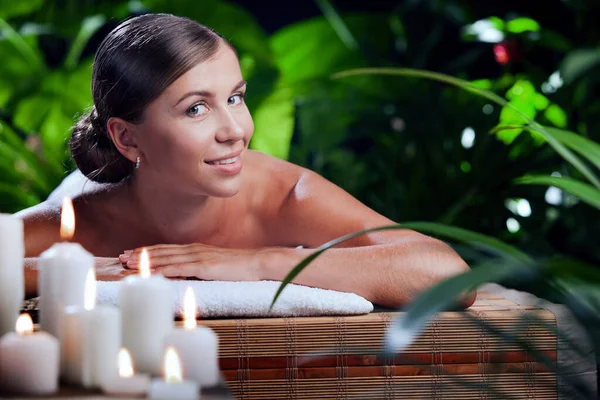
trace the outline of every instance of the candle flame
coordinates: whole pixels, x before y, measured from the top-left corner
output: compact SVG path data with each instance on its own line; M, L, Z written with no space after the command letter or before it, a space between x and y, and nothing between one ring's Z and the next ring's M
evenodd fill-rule
M16 322L16 327L15 329L17 333L21 335L33 333L33 322L30 315L26 313L22 313L18 318Z
M73 238L75 229L75 218L73 205L71 200L67 195L63 201L61 213L61 218L60 235L62 240L70 240Z
M89 311L94 309L96 304L96 278L95 271L92 266L88 271L86 278L85 286L84 291L84 308Z
M132 361L129 351L125 348L121 348L118 354L118 366L119 376L124 378L128 378L133 377L134 373Z
M165 378L166 383L178 383L182 382L182 372L180 360L178 355L174 347L170 346L166 349L164 360Z
M139 267L139 274L142 278L146 278L150 277L150 265L149 256L147 251L144 247L141 252L141 255Z
M192 288L189 285L184 296L184 308L183 312L184 316L184 328L187 330L193 330L197 326L196 317L196 303L194 293Z

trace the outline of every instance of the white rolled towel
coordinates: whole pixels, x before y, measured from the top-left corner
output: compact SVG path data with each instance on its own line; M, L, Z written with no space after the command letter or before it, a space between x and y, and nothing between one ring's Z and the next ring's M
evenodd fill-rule
M373 304L362 297L353 293L348 293L316 288L294 284L290 284L283 290L272 311L268 311L272 300L281 282L275 281L258 281L246 282L172 280L174 297L173 304L174 312L178 315L182 314L184 294L188 286L194 290L199 316L203 318L218 317L280 317L303 316L353 315L370 313L373 309ZM98 281L97 286L97 298L98 304L118 305L120 282Z

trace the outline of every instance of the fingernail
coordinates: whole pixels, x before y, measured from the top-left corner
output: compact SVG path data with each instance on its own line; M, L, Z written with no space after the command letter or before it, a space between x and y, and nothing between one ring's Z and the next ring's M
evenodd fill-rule
M132 250L125 250L124 253L126 255L130 255L132 252Z

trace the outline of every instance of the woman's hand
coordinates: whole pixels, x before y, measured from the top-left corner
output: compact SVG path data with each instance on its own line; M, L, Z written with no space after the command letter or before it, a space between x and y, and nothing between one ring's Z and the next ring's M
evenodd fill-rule
M229 249L196 243L185 245L179 245L165 244L146 247L149 257L151 270L167 277L174 278L184 278L193 277L204 280L249 281L261 280L259 272L260 268L259 256L266 250L256 249ZM138 248L120 255L119 260L129 269L138 270L142 248Z
M102 281L116 281L120 280L126 276L139 273L134 270L125 268L118 258L103 258L95 257L95 271L97 280Z

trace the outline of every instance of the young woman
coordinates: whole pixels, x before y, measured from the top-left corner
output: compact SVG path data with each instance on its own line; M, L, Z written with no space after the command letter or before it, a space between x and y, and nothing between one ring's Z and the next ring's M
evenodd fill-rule
M193 278L209 280L281 280L310 250L332 239L363 229L394 223L370 209L344 191L310 170L247 148L253 133L253 121L244 101L246 87L235 50L224 38L205 26L189 19L163 14L148 14L124 21L107 36L98 49L93 68L92 87L94 106L74 127L70 143L73 158L82 173L100 185L75 194L76 230L74 240L98 257L97 275L100 280L116 280L136 271L141 247L147 247L155 272L174 278ZM437 281L469 269L463 260L445 243L410 230L393 230L362 235L322 254L293 281L299 284L356 293L379 305L397 308ZM37 289L36 257L59 239L60 203L48 201L17 213L25 222L26 256L26 293L33 296ZM464 300L468 307L473 297Z

